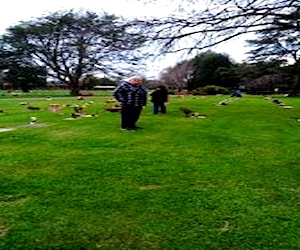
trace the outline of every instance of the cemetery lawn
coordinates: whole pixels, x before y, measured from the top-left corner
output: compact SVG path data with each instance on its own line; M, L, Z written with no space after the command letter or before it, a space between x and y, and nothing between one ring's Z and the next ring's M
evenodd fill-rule
M151 103L144 109L138 125L144 128L136 131L120 131L119 126L119 114L105 111L107 97L101 96L83 100L72 98L49 100L0 99L0 128L10 128L15 130L0 133L0 249L61 249L65 250L88 249L136 249L147 250L158 249L261 250L287 250L300 249L300 185L300 121L300 98L276 97L292 108L284 108L261 96L245 96L239 99L232 99L226 96L200 97L170 97L167 114L152 115ZM68 120L75 104L86 104L86 113L96 117ZM187 118L180 112L179 107L188 107L207 118ZM48 110L50 104L59 104L63 108L57 113ZM29 119L32 115L37 118L37 125L28 126ZM222 106L215 105L226 98L230 104ZM41 110L28 110L26 105L38 106Z

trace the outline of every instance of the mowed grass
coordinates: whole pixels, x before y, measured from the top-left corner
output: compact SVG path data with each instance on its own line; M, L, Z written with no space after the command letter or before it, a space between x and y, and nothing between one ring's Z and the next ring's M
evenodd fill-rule
M300 98L278 98L293 108L285 109L260 96L245 96L239 99L232 99L227 96L201 97L175 97L170 97L167 115L152 115L150 102L143 111L139 124L143 129L136 131L119 131L119 114L105 111L107 97L98 97L80 101L73 98L52 100L25 100L29 105L40 106L41 110L29 110L17 100L0 100L0 128L18 128L12 131L0 133L0 249L189 249L234 249L238 250L251 249L300 249L299 179L300 157L300 122L295 118L300 118ZM99 116L74 120L65 120L72 112L70 105L86 103L91 102L85 111ZM188 107L208 118L185 118L179 107ZM51 102L67 106L57 113L47 110ZM41 127L21 127L28 124L30 116L36 116ZM225 106L215 105L226 97L230 103Z

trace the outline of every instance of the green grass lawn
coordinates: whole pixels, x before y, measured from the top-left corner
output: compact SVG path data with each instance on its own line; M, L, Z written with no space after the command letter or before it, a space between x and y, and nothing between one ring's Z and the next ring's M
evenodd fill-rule
M201 97L179 97L171 96L168 105L168 114L152 115L150 102L143 111L139 124L143 129L136 131L120 131L119 126L119 114L105 111L107 97L98 97L81 101L74 98L51 100L26 100L28 105L38 106L41 110L28 110L21 100L0 100L0 128L17 128L11 131L0 133L0 249L72 249L183 249L244 250L253 249L287 250L300 249L300 201L299 197L300 161L300 123L296 118L300 118L300 98L278 98L293 108L288 109L282 108L261 96L245 96L239 99L231 99L227 96ZM72 105L90 102L86 109L87 114L96 114L96 117L67 120L73 110ZM187 118L180 112L179 107L188 107L208 118ZM59 113L48 111L49 104L65 105ZM32 115L37 117L37 126L27 126ZM224 106L215 105L227 97L229 104Z

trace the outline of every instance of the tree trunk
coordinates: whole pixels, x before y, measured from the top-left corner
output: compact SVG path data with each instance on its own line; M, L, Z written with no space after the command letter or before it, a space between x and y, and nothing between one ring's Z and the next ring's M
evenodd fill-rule
M80 94L80 88L79 79L75 78L71 78L69 83L70 93L73 96L79 96Z
M289 94L289 96L297 96L299 95L300 87L300 74L296 74L298 75L295 75L295 84L292 90Z
M300 62L296 62L294 66L295 83L292 90L289 94L289 96L295 96L299 95L300 87Z
M29 86L27 82L23 81L20 83L20 86L21 90L25 93L29 93Z

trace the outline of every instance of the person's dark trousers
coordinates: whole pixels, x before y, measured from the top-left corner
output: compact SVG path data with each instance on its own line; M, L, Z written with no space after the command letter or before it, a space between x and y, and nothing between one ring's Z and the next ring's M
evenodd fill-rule
M133 107L132 110L132 117L131 115L132 120L132 124L133 128L137 127L136 124L137 120L138 121L141 114L142 108L142 106L137 106L139 107Z
M124 129L132 129L136 127L136 123L138 120L140 116L142 109L142 107L141 106L137 107L133 106L128 106L126 105L122 107L121 112L121 127Z
M157 102L153 103L153 112L154 114L158 114L158 112L165 113L166 113L166 107L164 102L155 103Z
M160 106L160 109L161 113L166 113L166 107L164 102L162 102Z
M158 114L159 110L159 105L157 103L153 103L153 114Z

